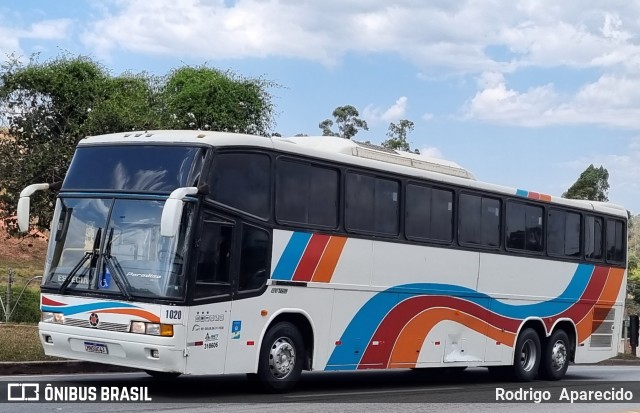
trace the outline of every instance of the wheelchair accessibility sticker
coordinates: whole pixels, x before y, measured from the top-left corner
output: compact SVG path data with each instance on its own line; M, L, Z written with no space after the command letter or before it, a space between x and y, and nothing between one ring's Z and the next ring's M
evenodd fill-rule
M240 320L236 320L232 322L231 339L240 339L241 326L241 322Z

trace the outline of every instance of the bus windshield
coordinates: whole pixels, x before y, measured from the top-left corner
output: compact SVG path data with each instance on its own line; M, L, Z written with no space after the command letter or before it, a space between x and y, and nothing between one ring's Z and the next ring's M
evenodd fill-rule
M193 208L191 202L186 202L179 234L174 237L161 237L160 232L161 215L164 202L158 200L91 198L59 198L55 211L51 239L49 246L43 287L58 288L61 292L72 290L74 294L83 292L102 293L135 297L182 299L184 295L184 261Z

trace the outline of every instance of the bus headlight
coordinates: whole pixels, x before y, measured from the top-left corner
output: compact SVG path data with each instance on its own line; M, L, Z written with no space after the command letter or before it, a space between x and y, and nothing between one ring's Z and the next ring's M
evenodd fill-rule
M146 332L146 327L144 322L140 322L132 321L131 324L130 328L130 332L140 334L145 334Z
M41 312L41 320L42 322L51 323L64 324L65 320L64 314L63 313L53 312Z
M173 330L173 325L169 324L152 323L136 321L132 321L130 327L130 332L133 333L160 336L168 337L172 337L174 333Z

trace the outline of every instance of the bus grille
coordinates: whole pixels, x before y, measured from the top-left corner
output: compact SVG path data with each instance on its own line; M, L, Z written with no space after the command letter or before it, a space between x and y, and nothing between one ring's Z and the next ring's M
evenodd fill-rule
M100 322L96 328L90 325L88 320L85 320L68 318L65 321L65 325L84 328L88 328L118 332L129 332L129 325L125 324L114 323L104 322Z

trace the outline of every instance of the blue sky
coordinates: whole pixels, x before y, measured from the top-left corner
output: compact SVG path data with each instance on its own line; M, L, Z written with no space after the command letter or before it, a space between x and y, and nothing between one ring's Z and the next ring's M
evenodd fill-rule
M151 1L113 0L98 2L75 0L44 1L6 0L0 4L0 53L26 56L38 51L44 59L63 51L95 57L115 74L127 71L163 74L175 66L206 64L247 76L263 76L283 86L272 91L278 114L274 130L285 136L298 133L319 134L318 123L328 117L336 106L353 104L369 124L369 131L359 133L355 139L383 142L389 123L409 118L416 126L409 138L412 146L427 154L455 161L471 171L479 180L560 196L590 163L609 169L610 200L640 214L640 3L624 1L566 0L469 0L465 1L295 0L157 0Z

